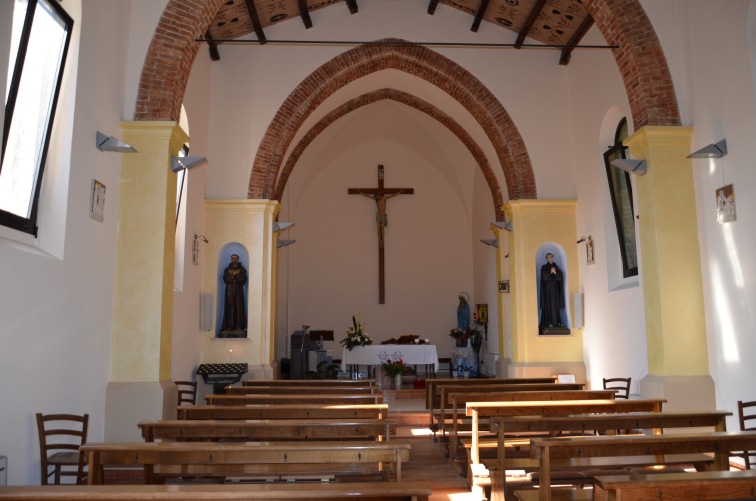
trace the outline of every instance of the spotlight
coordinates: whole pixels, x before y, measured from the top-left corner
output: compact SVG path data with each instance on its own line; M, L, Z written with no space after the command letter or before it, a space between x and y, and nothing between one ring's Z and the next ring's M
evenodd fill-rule
M500 247L499 246L499 240L497 239L481 239L480 241L484 244L488 246L492 246L496 248Z
M638 175L645 175L647 171L647 164L645 160L623 159L616 159L611 162L611 164L621 170Z
M728 154L726 139L720 141L709 145L696 151L688 156L687 158L720 158Z
M128 153L134 153L138 151L128 144L119 139L112 136L108 136L98 131L96 133L96 146L100 151L104 151Z
M183 169L189 169L200 166L204 165L209 161L204 157L180 157L172 156L171 159L171 168L172 172L176 173Z

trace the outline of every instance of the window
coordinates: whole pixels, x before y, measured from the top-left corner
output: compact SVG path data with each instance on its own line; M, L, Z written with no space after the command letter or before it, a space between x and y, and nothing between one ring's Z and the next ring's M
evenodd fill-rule
M622 143L628 136L627 121L624 117L618 125L615 135L614 143L604 155L604 159L613 211L619 242L623 273L623 277L637 276L638 272L632 189L630 174L611 165L611 160L627 158L626 149Z
M54 116L74 20L56 2L48 0L15 0L14 9L11 47L5 103L0 170L0 224L31 234L36 236L39 195Z

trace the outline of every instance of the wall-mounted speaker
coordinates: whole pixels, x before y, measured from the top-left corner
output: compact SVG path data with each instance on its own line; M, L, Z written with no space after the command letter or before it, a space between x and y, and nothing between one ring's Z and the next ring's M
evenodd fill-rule
M201 296L200 317L201 329L205 331L212 331L212 314L213 298L212 294L208 293L202 293Z
M573 328L582 328L584 325L584 296L583 292L575 292L573 298L574 296L574 311Z

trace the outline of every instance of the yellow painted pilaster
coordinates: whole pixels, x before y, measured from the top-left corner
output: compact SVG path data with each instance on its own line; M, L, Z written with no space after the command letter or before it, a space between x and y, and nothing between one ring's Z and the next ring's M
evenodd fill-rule
M579 274L577 256L575 210L577 202L569 200L556 201L520 200L509 202L504 208L511 217L513 230L509 238L509 255L512 327L512 361L516 363L583 362L582 329L571 329L571 335L561 336L539 336L538 321L538 293L537 282L540 273L537 267L537 252L542 245L552 243L563 249L567 261L563 264L568 282L566 305L573 319L573 293L579 290Z
M647 340L649 373L660 376L696 376L709 374L696 209L691 159L686 158L690 151L691 128L681 127L645 126L625 141L634 159L646 159L648 173L638 178L638 208Z
M273 368L276 364L275 315L277 288L277 245L278 234L273 234L273 224L280 209L279 202L268 200L206 200L206 223L205 234L210 242L206 245L207 264L203 271L203 290L212 293L216 301L224 296L224 290L218 290L218 275L228 263L222 261L224 247L231 243L241 244L248 252L249 262L244 264L248 273L248 293L247 302L248 322L246 339L218 339L214 331L203 335L201 362L206 363L228 362L229 350L233 350L233 362L248 362L250 374L246 377L253 379L273 378ZM215 318L212 325L217 323Z
M154 382L170 379L174 270L174 253L176 176L170 169L170 157L178 152L189 137L174 122L122 122L122 139L137 149L137 153L122 154L115 289L115 302L111 352L110 382Z
M510 348L511 344L510 340L511 336L510 312L511 306L510 302L511 293L499 293L497 296L497 306L499 315L498 330L499 350L500 358L511 360L512 356ZM490 228L494 236L494 238L499 241L499 246L496 250L496 275L498 281L504 281L509 280L510 276L509 269L509 234L511 233L492 224Z

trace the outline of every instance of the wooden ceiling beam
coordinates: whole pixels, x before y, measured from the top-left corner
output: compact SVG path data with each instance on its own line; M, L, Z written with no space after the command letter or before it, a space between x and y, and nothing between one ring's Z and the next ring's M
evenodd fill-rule
M218 61L221 59L219 53L218 44L213 40L209 30L205 34L205 38L207 42L208 46L209 54L212 61Z
M253 0L245 0L245 2L252 24L258 40L261 44L265 44L267 41L255 6Z
M427 11L428 14L433 15L439 2L439 0L430 0Z
M477 32L479 28L487 9L489 5L489 0L482 0L481 4L477 12L473 23L471 29L472 32Z
M574 49L587 33L594 23L594 21L589 14L582 22L576 31L567 43L565 48L561 52L559 65L566 65L570 62L572 53Z
M356 14L358 11L358 6L356 0L346 0L346 3L349 9L350 14Z
M518 34L517 38L515 42L515 48L521 48L522 45L530 30L533 26L538 16L543 9L545 5L547 0L538 0L529 14L522 28Z
M310 17L308 8L306 0L298 0L298 4L301 18L304 25L306 29L310 29L313 25Z

